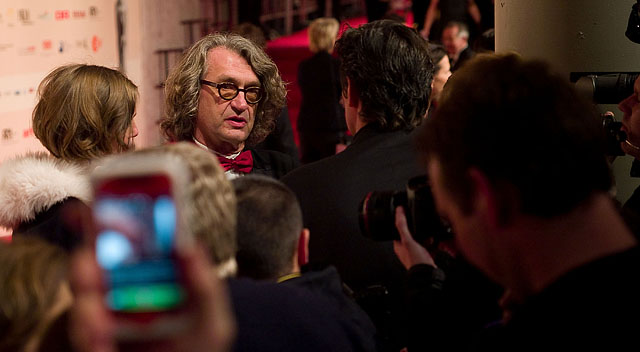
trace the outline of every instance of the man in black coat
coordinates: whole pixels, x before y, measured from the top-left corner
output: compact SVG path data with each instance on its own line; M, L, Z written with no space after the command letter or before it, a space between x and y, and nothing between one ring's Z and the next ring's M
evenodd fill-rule
M461 22L453 21L448 23L443 30L441 39L443 45L447 51L450 59L451 67L451 71L454 72L475 55L475 53L469 45L469 31L467 26Z
M237 34L217 33L204 37L189 48L167 79L165 87L166 99L166 115L160 124L164 134L170 141L191 141L216 155L230 178L249 173L259 173L279 178L296 166L298 161L280 152L252 149L255 145L262 141L274 127L275 120L285 103L286 91L275 64L257 44Z
M413 241L407 230L399 209L397 222L401 240L395 244L398 255L409 270L413 296L414 329L419 345L408 350L449 350L448 338L465 341L476 351L603 350L636 350L639 344L636 333L640 325L635 318L640 312L640 286L637 281L640 256L637 240L624 223L609 193L612 186L610 167L604 152L605 144L601 121L590 103L579 96L573 86L544 62L523 59L514 54L474 58L448 81L436 113L417 134L421 153L428 168L432 192L440 215L451 223L458 248L468 261L505 289L502 304L507 310L501 326L485 331L477 341L469 334L451 331L460 324L442 324L451 318L451 311L432 308L445 303L437 293L447 282L426 250ZM625 103L635 107L638 103L637 92ZM446 313L445 320L439 318L438 312Z
M310 263L335 265L341 277L357 296L366 301L375 296L386 302L388 292L393 296L399 292L404 270L394 254L391 241L378 242L361 236L358 223L358 205L368 192L378 190L402 190L410 178L424 173L411 146L410 132L422 121L427 111L434 68L429 58L426 42L413 30L397 22L382 20L345 31L336 44L336 50L342 61L341 71L343 86L346 122L349 130L354 136L352 143L342 153L304 166L285 176L283 180L297 195L301 205L305 225L313 234L309 246ZM380 315L376 327L384 334L381 324L391 322ZM390 299L390 303L393 307L400 300Z

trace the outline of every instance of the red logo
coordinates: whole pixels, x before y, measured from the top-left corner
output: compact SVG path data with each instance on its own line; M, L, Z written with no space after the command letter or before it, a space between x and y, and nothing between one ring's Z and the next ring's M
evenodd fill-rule
M94 35L92 38L91 45L93 52L97 52L101 46L102 45L102 41L96 36Z
M50 40L46 40L42 42L43 49L48 50L52 49L52 41Z
M58 20L62 20L69 19L70 17L70 15L69 10L56 10L55 13L55 19Z
M76 18L82 18L86 17L86 13L85 11L75 10L77 11L73 11L73 17Z
M34 135L33 128L28 128L30 129L23 130L23 138L27 138Z

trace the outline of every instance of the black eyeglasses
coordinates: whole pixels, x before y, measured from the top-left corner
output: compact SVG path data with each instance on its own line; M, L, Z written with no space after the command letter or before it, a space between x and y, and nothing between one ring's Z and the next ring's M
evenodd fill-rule
M229 101L234 99L238 95L240 91L244 93L245 100L250 104L254 104L258 103L261 99L263 94L263 90L258 87L251 87L242 89L238 87L233 83L215 83L207 80L201 79L200 82L202 84L217 88L220 97L225 100Z

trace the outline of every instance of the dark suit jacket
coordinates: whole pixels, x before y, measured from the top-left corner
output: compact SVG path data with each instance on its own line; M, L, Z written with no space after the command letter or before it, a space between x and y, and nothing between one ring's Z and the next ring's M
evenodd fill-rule
M344 110L340 104L341 92L341 86L339 74L340 61L327 52L322 51L302 61L298 68L298 82L300 87L302 98L299 115L297 122L297 128L300 133L307 133L326 131L335 132L346 131L346 124L344 118Z
M301 62L298 68L298 81L302 98L300 110L297 121L297 128L299 135L302 163L309 163L335 154L336 144L340 143L347 129L344 114L344 109L340 103L341 95L341 88L339 72L340 61L327 52L322 51Z
M251 151L253 159L253 168L251 172L253 174L260 174L270 176L279 179L299 165L299 161L286 154L276 151L255 149L247 148Z
M469 45L468 47L461 52L456 63L452 66L451 71L452 72L456 71L458 69L467 61L472 58L475 54L475 53L471 48Z
M249 351L253 352L268 351L278 352L295 351L323 352L328 351L373 351L363 340L360 329L351 318L345 315L334 302L306 289L289 285L240 279L229 279L229 291L237 326L237 334L232 351Z
M354 290L358 290L374 284L399 285L404 272L404 268L394 254L391 241L377 242L364 237L360 233L358 220L358 207L361 200L369 191L382 190L404 190L408 179L424 173L412 148L409 133L405 131L381 132L373 125L366 125L354 136L352 144L340 154L300 167L284 177L282 181L296 193L301 205L305 226L311 230L310 245L310 261L335 265L344 282Z
M359 203L368 192L379 190L404 190L409 179L424 173L412 148L410 135L407 131L382 132L372 125L367 125L357 132L348 148L342 153L299 167L281 180L295 192L301 204L305 226L311 230L309 249L311 265L331 264L335 266L343 280L354 291L356 300L370 316L378 331L382 350L399 350L406 345L406 320L404 315L403 284L405 269L394 254L392 241L377 242L362 236L359 229L358 214Z
M295 141L287 106L285 106L277 117L274 130L260 143L254 147L254 149L271 150L281 152L290 156L296 160L300 160L299 151Z

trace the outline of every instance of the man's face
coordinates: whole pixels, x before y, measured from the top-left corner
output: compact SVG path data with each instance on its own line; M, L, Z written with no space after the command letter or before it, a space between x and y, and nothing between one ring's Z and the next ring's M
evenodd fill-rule
M636 146L640 146L640 77L634 82L634 93L619 104L619 108L624 114L622 121L622 129L627 135L629 142ZM640 151L622 142L622 148L624 152L635 157L635 158L640 159Z
M442 37L442 43L448 53L450 57L454 57L458 55L467 45L467 38L461 37L458 36L459 32L459 28L455 27L449 27L443 30Z
M445 55L438 64L439 69L434 76L433 80L433 84L431 96L432 100L437 102L443 90L445 84L451 75L449 58Z
M231 100L225 100L219 96L218 89L204 84L201 87L194 138L209 148L226 155L232 154L242 150L255 122L255 112L257 104L248 104L242 91L237 96ZM216 83L234 83L238 88L260 87L260 82L250 66L244 58L234 52L222 47L210 49L207 56L208 66L204 79Z

